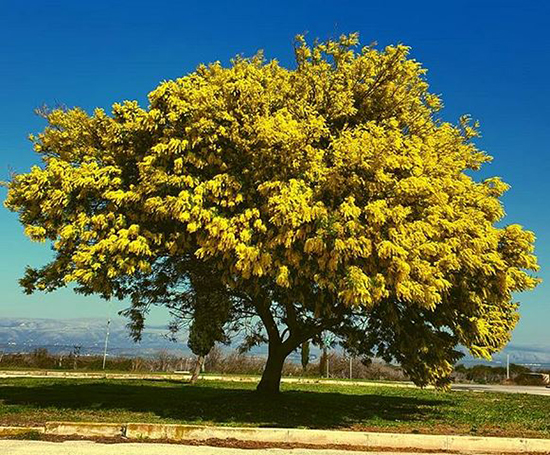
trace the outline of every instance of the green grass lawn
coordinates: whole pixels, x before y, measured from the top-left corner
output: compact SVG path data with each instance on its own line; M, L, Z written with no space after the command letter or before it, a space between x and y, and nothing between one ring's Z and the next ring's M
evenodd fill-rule
M254 393L255 384L243 382L202 381L193 386L179 381L160 380L48 379L11 378L0 380L0 425L17 425L38 424L54 420L82 421L176 423L242 426L314 428L426 433L443 433L537 437L550 437L550 397L497 393L453 392L362 385L296 384L284 384L282 393L275 398L261 397Z

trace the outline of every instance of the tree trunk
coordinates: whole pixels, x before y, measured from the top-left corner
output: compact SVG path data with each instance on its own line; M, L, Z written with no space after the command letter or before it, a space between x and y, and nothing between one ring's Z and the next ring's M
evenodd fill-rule
M288 354L283 351L280 346L273 348L270 345L267 361L260 381L256 389L259 392L263 394L269 394L273 395L279 393L281 379L284 362Z
M323 347L319 362L319 373L320 377L324 377L326 373L327 369L328 356L327 352L326 347Z
M190 380L190 384L195 384L197 381L201 372L201 370L205 360L205 356L198 356L195 365L193 373Z
M309 341L306 341L302 343L301 348L301 355L302 373L303 375L306 371L307 367L309 363L310 352L310 348Z

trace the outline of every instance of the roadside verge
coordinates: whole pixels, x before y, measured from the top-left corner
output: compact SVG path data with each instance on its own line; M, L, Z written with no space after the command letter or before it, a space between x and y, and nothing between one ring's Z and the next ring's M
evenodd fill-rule
M368 450L377 449L405 449L481 453L550 453L550 439L483 437L443 435L400 434L333 430L314 430L302 429L223 427L169 424L111 423L58 422L47 422L44 426L34 427L0 427L0 437L15 436L33 432L53 436L99 438L123 438L131 440L161 440L174 442L220 440L232 440L271 444L288 444L314 446L321 448L325 446L353 446Z

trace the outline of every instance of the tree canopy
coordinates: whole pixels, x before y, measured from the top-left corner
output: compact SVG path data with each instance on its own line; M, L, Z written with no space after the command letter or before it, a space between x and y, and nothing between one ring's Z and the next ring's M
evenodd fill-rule
M538 269L533 251L534 235L517 224L501 225L504 212L500 197L509 187L498 178L474 179L475 172L492 158L476 147L477 125L464 116L455 124L440 119L441 99L429 91L423 66L409 57L407 46L359 47L357 34L310 45L299 35L295 44L296 65L287 69L274 60L266 61L261 52L251 58L236 57L227 68L218 63L203 65L180 79L163 82L149 96L149 107L141 108L135 100L113 105L111 115L98 108L90 115L79 108L46 111L47 128L31 138L43 164L12 178L5 205L18 214L28 236L35 241L51 240L56 257L41 269L29 268L21 282L27 291L50 291L74 282L78 292L98 294L105 298L130 298L129 316L138 335L149 305L160 304L192 316L203 298L197 298L193 280L215 287L218 321L262 320L251 340L269 341L269 356L260 390L277 391L283 362L289 353L326 329L336 334L349 352L399 362L416 383L445 385L462 344L475 356L488 357L506 344L519 316L513 293L533 288L538 281L529 273Z

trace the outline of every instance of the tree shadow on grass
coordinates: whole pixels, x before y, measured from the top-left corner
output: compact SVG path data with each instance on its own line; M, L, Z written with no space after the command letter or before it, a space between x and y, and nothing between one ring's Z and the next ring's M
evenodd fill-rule
M286 391L275 397L267 397L256 394L253 390L231 386L205 384L192 386L184 383L161 382L155 385L144 382L76 382L64 380L53 383L39 383L28 386L0 385L0 401L5 406L24 405L26 410L39 409L60 410L60 420L64 410L76 411L85 421L87 412L100 411L108 416L109 411L136 413L135 421L143 420L143 412L171 422L193 423L210 422L218 424L234 424L279 427L339 428L355 425L380 425L398 422L419 423L426 420L438 420L443 407L450 405L446 401L423 398L374 394L361 395L330 392L301 391L297 390Z

